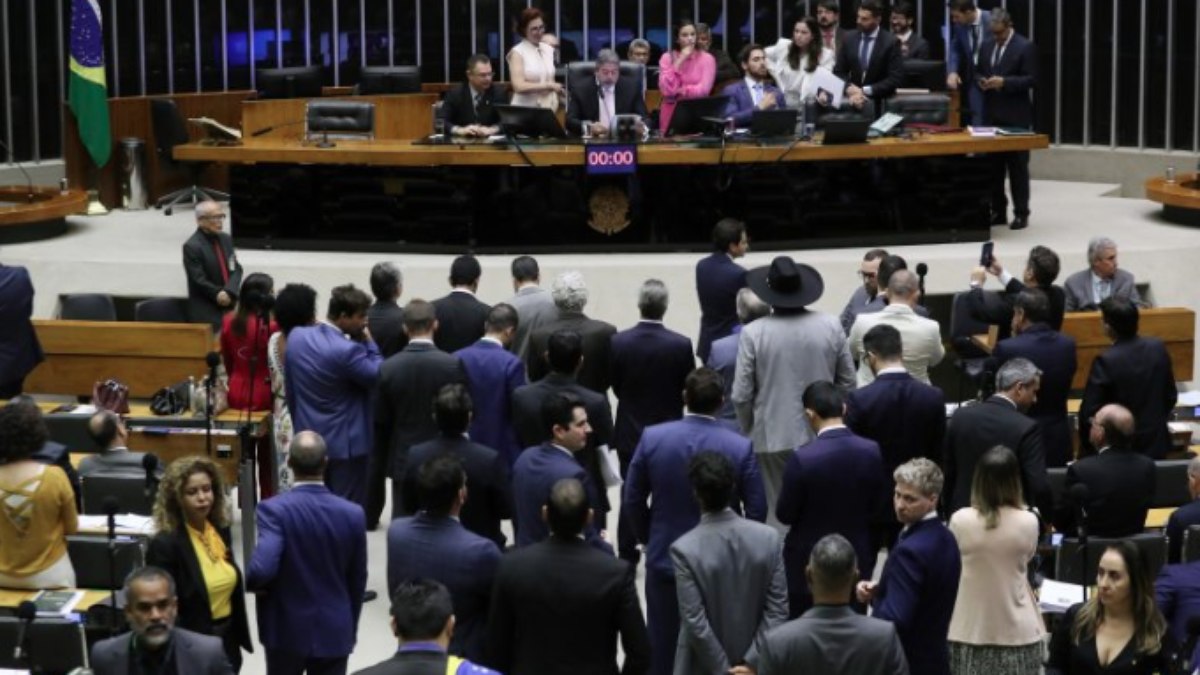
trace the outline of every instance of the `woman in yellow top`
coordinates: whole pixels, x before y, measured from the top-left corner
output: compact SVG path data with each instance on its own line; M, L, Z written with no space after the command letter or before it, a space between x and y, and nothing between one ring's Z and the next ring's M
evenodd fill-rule
M215 463L205 457L184 457L170 464L161 481L153 512L157 533L148 546L146 563L169 571L175 581L178 603L177 626L191 631L221 638L230 662L236 673L242 664L241 649L253 651L249 632L242 575L234 561L230 546L229 515L222 476Z
M31 458L46 442L48 433L38 409L32 405L10 404L0 409L0 587L25 589L68 588L75 586L75 573L67 553L66 536L77 532L78 518L73 490L62 469L37 462Z

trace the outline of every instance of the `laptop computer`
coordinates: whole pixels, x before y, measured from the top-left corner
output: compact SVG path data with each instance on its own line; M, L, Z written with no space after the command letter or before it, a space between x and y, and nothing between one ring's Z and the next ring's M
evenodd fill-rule
M794 109L778 109L774 110L756 110L751 114L750 135L756 138L790 138L795 136L795 129L799 111Z
M869 129L872 123L870 119L856 118L854 119L826 119L823 123L824 132L823 145L866 143Z
M685 135L719 135L723 130L725 110L729 97L723 95L697 98L681 99L676 106L669 127L664 135L667 137Z
M566 138L566 133L553 111L545 108L507 105L493 105L494 110L498 113L501 128L513 135L534 137Z

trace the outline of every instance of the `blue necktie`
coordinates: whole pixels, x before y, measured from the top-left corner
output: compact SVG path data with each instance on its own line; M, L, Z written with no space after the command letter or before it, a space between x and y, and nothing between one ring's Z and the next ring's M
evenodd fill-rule
M868 58L871 42L873 39L871 36L863 35L862 42L860 46L860 65L865 77L865 72L868 66Z

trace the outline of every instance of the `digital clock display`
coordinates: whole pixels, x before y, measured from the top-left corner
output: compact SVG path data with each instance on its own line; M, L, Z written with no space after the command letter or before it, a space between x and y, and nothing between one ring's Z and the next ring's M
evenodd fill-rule
M585 146L585 166L587 175L623 175L636 173L637 167L637 146L633 144L605 144Z

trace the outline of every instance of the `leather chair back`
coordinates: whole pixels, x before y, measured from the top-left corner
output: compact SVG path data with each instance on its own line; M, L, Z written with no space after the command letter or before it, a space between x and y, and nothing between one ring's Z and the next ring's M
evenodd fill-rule
M313 136L327 134L344 137L372 137L374 130L374 104L369 102L334 100L330 101L310 101L306 107L306 118L307 136Z
M114 301L111 295L103 294L65 294L60 296L59 318L66 320L95 321L117 321L117 315Z
M905 125L915 123L937 125L946 125L949 119L950 107L950 97L944 94L903 94L897 95L887 101L885 111L903 116Z
M566 71L565 79L568 96L571 88L579 83L595 78L595 61L578 61L568 64ZM645 75L646 67L642 64L629 61L620 61L620 80L632 79L640 90L645 91Z
M173 156L173 150L175 146L187 143L190 139L182 116L174 100L165 98L150 99L152 129L154 134L155 150L159 162L169 169L175 168L178 164Z

